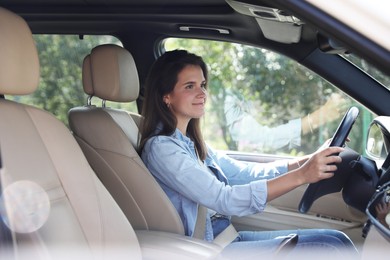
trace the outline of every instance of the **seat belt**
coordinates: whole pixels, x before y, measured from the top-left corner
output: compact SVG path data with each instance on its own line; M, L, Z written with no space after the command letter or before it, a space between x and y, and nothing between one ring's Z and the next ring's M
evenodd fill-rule
M238 233L232 224L230 224L227 228L222 231L214 240L213 243L214 243L222 247L223 248L230 244L233 241L240 235Z
M197 219L195 224L195 228L194 232L193 237L196 238L204 240L206 224L207 210L207 208L202 205L198 204L198 210ZM220 233L215 239L214 237L213 243L217 244L223 248L229 244L235 239L236 239L239 234L238 233L232 224L230 224L227 228ZM205 166L203 162L199 159L199 156L197 150L195 150L198 158L198 160L201 166L205 167L211 174L215 175L209 168Z
M207 212L207 208L202 205L198 204L198 211L196 223L194 232L193 237L196 238L204 240L205 234L206 222Z
M205 234L206 222L207 212L207 208L202 205L198 203L198 207L197 220L196 220L194 232L193 237L196 238L204 240ZM199 158L199 155L197 150L195 147L196 156L197 154L198 163L203 167L208 170L208 167L205 166L203 161Z
M238 233L232 224L231 224L221 232L212 242L224 248L234 240L236 239L239 234ZM193 237L196 238L201 239L203 240L205 235L205 231L207 212L207 208L199 204L198 205L198 213Z

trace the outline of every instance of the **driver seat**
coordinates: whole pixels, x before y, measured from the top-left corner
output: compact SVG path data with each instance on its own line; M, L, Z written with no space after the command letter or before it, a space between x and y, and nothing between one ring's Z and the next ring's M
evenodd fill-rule
M69 126L93 169L120 206L135 230L145 230L162 231L184 235L184 228L181 220L176 210L165 193L146 167L137 152L139 133L139 124L141 116L137 114L129 114L127 111L105 107L105 100L117 102L133 102L138 98L139 90L138 74L133 57L127 50L119 46L111 44L96 46L85 58L83 64L83 86L85 93L89 95L89 101L93 95L103 100L102 107L93 106L90 102L85 106L73 108L69 111Z

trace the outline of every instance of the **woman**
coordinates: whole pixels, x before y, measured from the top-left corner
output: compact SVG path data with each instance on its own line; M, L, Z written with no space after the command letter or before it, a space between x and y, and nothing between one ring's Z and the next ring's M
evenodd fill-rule
M207 96L207 68L202 58L183 50L175 50L164 54L155 62L147 78L143 114L144 118L141 143L142 159L175 206L183 222L186 236L194 235L199 203L209 209L206 219L204 240L211 241L229 225L231 215L242 216L262 212L268 202L288 192L301 185L332 177L337 168L336 164L341 162L341 157L334 155L344 151L339 147L322 148L311 156L306 156L294 161L279 161L267 164L245 163L234 160L223 154L215 152L204 143L198 120L204 115ZM323 248L339 251L339 248L355 248L347 236L340 232L332 230L291 230L287 231L255 232L241 232L233 242L224 248L224 252L245 247L247 256L252 249L256 253L275 250L284 238L279 237L295 233L299 235L297 249L306 247Z

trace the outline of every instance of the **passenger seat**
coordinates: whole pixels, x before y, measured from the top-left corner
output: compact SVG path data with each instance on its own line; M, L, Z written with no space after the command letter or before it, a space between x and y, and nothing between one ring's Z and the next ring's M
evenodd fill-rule
M149 230L169 232L184 235L184 227L176 210L165 193L144 165L137 152L139 133L139 125L136 120L141 120L134 114L130 116L127 111L105 107L105 100L117 102L134 102L138 98L139 90L139 82L137 70L132 55L125 49L116 45L108 44L95 47L83 61L83 84L84 90L90 97L95 96L102 99L102 107L91 105L90 100L86 106L74 108L69 111L69 125L93 169L113 196L126 215L135 230Z
M95 175L78 145L65 125L47 112L37 108L0 98L0 148L2 164L1 181L6 212L2 211L1 221L5 221L14 235L10 244L15 250L10 249L10 254L15 253L16 259L54 259L67 256L72 256L96 259L103 259L109 256L124 259L141 259L141 251L138 240L133 229L123 213L109 193ZM32 93L38 87L40 66L37 51L30 29L22 18L7 10L0 7L0 94L9 95L23 95ZM115 255L120 251L120 255Z
M23 95L32 93L38 87L39 77L39 63L37 51L29 28L24 20L15 14L0 7L0 160L1 195L0 220L5 222L12 233L12 238L8 242L10 256L5 259L64 259L69 258L86 259L214 259L221 249L206 242L167 232L141 231L136 234L118 205L94 173L77 143L67 128L51 114L41 109L4 99L3 95Z

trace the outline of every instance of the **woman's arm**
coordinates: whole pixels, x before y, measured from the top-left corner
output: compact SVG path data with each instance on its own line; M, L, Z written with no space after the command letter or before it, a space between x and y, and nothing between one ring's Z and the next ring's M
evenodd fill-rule
M298 162L293 167L293 163L289 164L289 168L295 168L288 173L267 181L267 202L268 202L304 184L313 183L332 177L337 168L336 164L341 162L341 157L335 154L342 152L344 148L338 147L330 147L325 149L321 149L315 153L309 158L303 158L298 161L303 164L298 169Z
M245 162L237 160L227 155L221 151L214 151L212 148L208 147L209 154L218 165L229 181L229 185L240 185L249 183L253 181L271 179L276 177L287 172L290 168L289 164L293 164L293 161L285 160L278 160L271 162L267 163ZM294 162L296 163L296 159Z
M262 211L266 205L267 189L265 180L258 181L242 185L230 186L219 180L204 166L199 164L198 160L192 156L184 143L169 137L160 136L151 138L145 145L142 157L145 164L152 174L163 184L170 189L180 194L185 198L201 204L222 214L240 216L257 213Z

